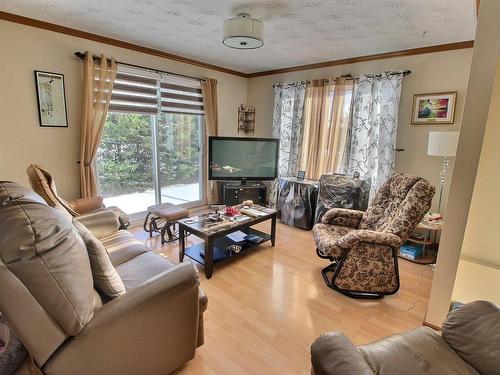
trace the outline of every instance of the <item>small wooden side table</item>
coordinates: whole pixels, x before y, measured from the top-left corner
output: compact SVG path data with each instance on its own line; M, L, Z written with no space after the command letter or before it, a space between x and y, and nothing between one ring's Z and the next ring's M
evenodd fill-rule
M436 239L437 233L441 231L443 226L443 220L435 221L434 222L430 221L423 220L417 225L416 229L419 230L424 231L424 238L418 238L410 236L407 241L423 245L423 257L418 259L409 259L402 255L398 254L399 257L412 262L420 264L432 264L436 262L436 257L428 253L428 247L434 244Z

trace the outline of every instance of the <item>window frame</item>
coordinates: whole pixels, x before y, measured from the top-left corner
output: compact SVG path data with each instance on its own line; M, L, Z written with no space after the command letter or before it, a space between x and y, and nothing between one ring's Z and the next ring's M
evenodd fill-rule
M207 202L207 186L205 166L206 154L206 150L204 118L204 113L191 113L187 111L183 113L176 112L162 111L165 105L165 97L162 101L162 89L165 84L180 85L184 82L186 88L197 88L201 81L194 78L186 78L170 74L166 74L118 64L118 73L142 76L156 80L157 94L157 113L143 112L144 116L149 114L152 138L152 148L153 152L152 163L153 186L155 190L155 204L166 203L162 201L160 174L159 136L158 129L158 116L163 113L180 114L195 116L198 127L199 139L198 146L199 174L198 172L199 200L177 204L178 206L189 209L206 206ZM137 114L137 111L117 110L113 110L113 105L110 105L107 116L112 113L125 114ZM130 214L132 220L143 218L147 210ZM97 176L98 186L99 193L101 190L98 163L96 157L94 164ZM200 95L201 86L199 92L193 95ZM122 103L115 103L115 106Z

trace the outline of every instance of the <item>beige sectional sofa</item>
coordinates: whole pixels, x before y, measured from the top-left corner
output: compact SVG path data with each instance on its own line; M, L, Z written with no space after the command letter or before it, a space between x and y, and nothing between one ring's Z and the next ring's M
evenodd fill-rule
M197 272L191 263L174 264L150 250L126 230L120 230L116 214L104 208L73 220L60 210L48 206L45 201L31 190L12 182L0 182L0 298L0 308L27 349L31 357L18 373L26 372L31 360L32 373L61 374L168 374L194 357L195 349L203 343L203 313L207 305L207 298L199 286ZM110 294L107 287L117 284L122 288L116 295ZM97 255L90 252L91 241L97 249L106 249ZM101 263L101 268L96 268L96 261ZM85 227L91 232L84 235Z

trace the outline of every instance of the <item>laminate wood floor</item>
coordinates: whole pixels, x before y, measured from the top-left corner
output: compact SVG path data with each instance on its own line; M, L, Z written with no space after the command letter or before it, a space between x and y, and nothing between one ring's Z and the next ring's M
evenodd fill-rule
M320 333L331 331L342 331L358 345L422 325L428 301L433 272L429 267L399 259L401 286L399 294L375 301L350 299L326 287L320 273L321 269L327 265L327 261L316 256L311 232L290 227L278 222L276 247L266 243L245 254L215 265L214 275L210 280L206 279L199 264L201 285L208 295L208 308L205 314L205 344L197 350L196 357L177 371L176 375L232 374L310 374L310 345ZM131 231L152 249L178 264L178 242L162 246L158 234L150 240L142 228L135 228ZM262 230L270 230L268 222L255 226ZM187 239L187 245L200 240L190 235Z

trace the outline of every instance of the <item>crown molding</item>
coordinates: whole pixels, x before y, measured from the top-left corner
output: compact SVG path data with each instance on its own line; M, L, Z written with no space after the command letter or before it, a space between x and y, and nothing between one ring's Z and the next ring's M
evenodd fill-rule
M242 77L247 78L247 74L242 72L207 63L197 60L166 52L111 38L67 27L30 18L0 11L0 19L29 26L47 30L102 43L143 53L171 60L217 71Z
M430 53L461 49L472 48L475 41L467 41L424 47L403 50L370 55L329 61L264 71L249 73L249 74L196 60L171 53L95 34L63 26L18 15L6 12L0 11L0 19L7 21L47 30L68 35L98 42L155 56L175 61L221 72L245 78L251 78L284 73L322 68L333 66L357 63L376 60Z
M369 61L384 59L430 53L454 50L461 49L472 48L474 44L474 41L463 41L465 42L460 42L424 47L403 50L383 53L350 58L303 65L258 72L247 74L248 78L258 77L292 72L306 70L323 68L333 66L351 64Z

